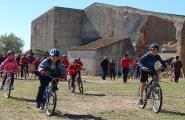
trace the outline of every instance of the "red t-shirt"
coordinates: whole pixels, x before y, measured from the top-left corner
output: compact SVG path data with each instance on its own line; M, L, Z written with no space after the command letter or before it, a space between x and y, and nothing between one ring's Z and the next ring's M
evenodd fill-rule
M69 65L68 69L68 73L71 75L77 74L79 69L78 68L78 67L73 65Z
M132 64L132 61L127 57L123 57L120 64L121 64L123 68L129 68L129 64Z

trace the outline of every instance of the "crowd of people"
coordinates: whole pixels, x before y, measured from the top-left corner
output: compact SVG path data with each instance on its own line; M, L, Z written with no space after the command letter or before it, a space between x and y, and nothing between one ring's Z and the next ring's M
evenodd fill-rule
M14 89L13 85L14 81L14 74L19 75L19 71L21 74L20 78L23 78L24 70L25 68L26 70L26 74L29 75L30 71L29 67L30 68L32 68L31 73L33 74L34 73L38 76L40 81L40 85L38 89L37 97L36 98L37 108L41 107L43 101L43 97L44 91L47 85L48 85L52 78L51 77L67 80L67 73L72 81L71 87L72 86L74 86L77 75L80 77L81 75L81 70L83 70L83 64L79 58L74 59L71 63L68 60L66 55L63 55L60 59L60 52L59 50L54 48L49 53L50 56L48 58L40 57L34 57L32 50L31 50L24 54L19 55L21 54L16 55L16 53L12 50L7 51L6 56L0 56L0 70L4 70L4 74L3 81L1 86L1 90L3 89L7 76L7 72L12 74L11 80L12 78L11 84L11 88ZM141 101L142 99L143 92L147 79L148 81L148 75L157 75L157 73L154 67L155 63L158 61L162 64L163 68L167 71L168 68L166 63L161 58L158 54L159 48L160 47L156 44L151 44L149 48L149 51L142 56L140 55L134 60L130 59L128 55L129 54L125 54L123 58L120 60L120 64L122 68L122 71L121 71L123 79L123 83L127 83L128 78L128 74L132 80L133 79L136 78L136 79L140 78L141 88ZM106 79L108 73L109 73L111 81L113 78L115 81L116 71L116 65L114 59L110 59L110 61L109 61L107 56L105 56L100 65L101 67L101 76L103 80L107 80ZM171 80L174 79L174 82L178 82L181 73L182 63L179 58L179 56L176 56L169 66L173 69L173 73L171 79ZM53 89L58 90L57 86ZM148 70L152 70L149 73ZM34 66L33 70L33 67L30 66Z
M141 75L142 71L141 70L141 59L144 59L142 58L146 56L144 55L138 55L136 59L132 59L127 55L129 54L125 54L123 58L121 59L119 64L117 64L121 66L117 66L116 67L115 61L114 59L110 59L110 62L109 59L106 55L104 58L101 62L100 64L101 70L101 76L102 80L106 80L106 78L109 74L111 80L115 80L116 72L119 76L119 71L116 71L116 69L117 67L121 67L122 68L121 72L123 79L123 83L127 83L128 78L133 79L139 79ZM169 76L170 81L174 81L174 82L178 83L179 78L182 74L182 63L179 57L180 56L176 56L172 61L171 60L168 66L168 71L172 70L171 71L172 73L170 77ZM151 52L150 51L146 53L146 54ZM153 62L156 62L152 64L154 64L157 62L155 61ZM152 58L153 60L153 57Z

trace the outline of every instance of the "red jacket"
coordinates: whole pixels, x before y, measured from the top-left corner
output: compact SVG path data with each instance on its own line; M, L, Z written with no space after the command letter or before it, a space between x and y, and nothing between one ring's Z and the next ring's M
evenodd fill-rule
M77 66L71 65L68 67L68 73L71 75L77 74L79 70Z
M78 61L77 64L78 69L81 70L82 70L83 63L80 61Z
M20 64L23 65L28 64L28 58L24 56L23 55L20 59Z
M68 69L69 65L69 61L66 59L62 60L61 59L62 64L64 64Z
M127 57L123 57L121 61L121 63L120 63L123 68L129 68L129 64L132 64L132 61Z
M38 67L41 62L40 60L34 60L33 63L34 66L37 67Z

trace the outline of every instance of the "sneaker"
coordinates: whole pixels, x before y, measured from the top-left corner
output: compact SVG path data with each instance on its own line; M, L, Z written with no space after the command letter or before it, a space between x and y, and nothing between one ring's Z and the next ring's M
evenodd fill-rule
M143 105L143 99L141 97L139 100L139 105Z
M40 108L41 107L41 103L39 102L36 103L36 108Z

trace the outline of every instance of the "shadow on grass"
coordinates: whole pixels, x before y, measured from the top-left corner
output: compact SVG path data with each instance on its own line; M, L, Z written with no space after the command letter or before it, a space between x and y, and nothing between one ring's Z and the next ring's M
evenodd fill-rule
M90 96L107 96L105 94L97 93L86 93L83 95Z
M63 114L59 111L58 111L56 112L55 112L54 116L59 117L70 119L84 119L82 120L86 119L85 120L89 119L98 120L104 120L100 117L98 117L91 115L83 115L69 114Z
M31 102L35 102L35 100L31 99L23 98L13 97L11 96L10 98L18 101Z
M160 113L167 113L173 115L181 116L185 116L185 113L173 111L165 110L164 109L160 111L162 112Z

